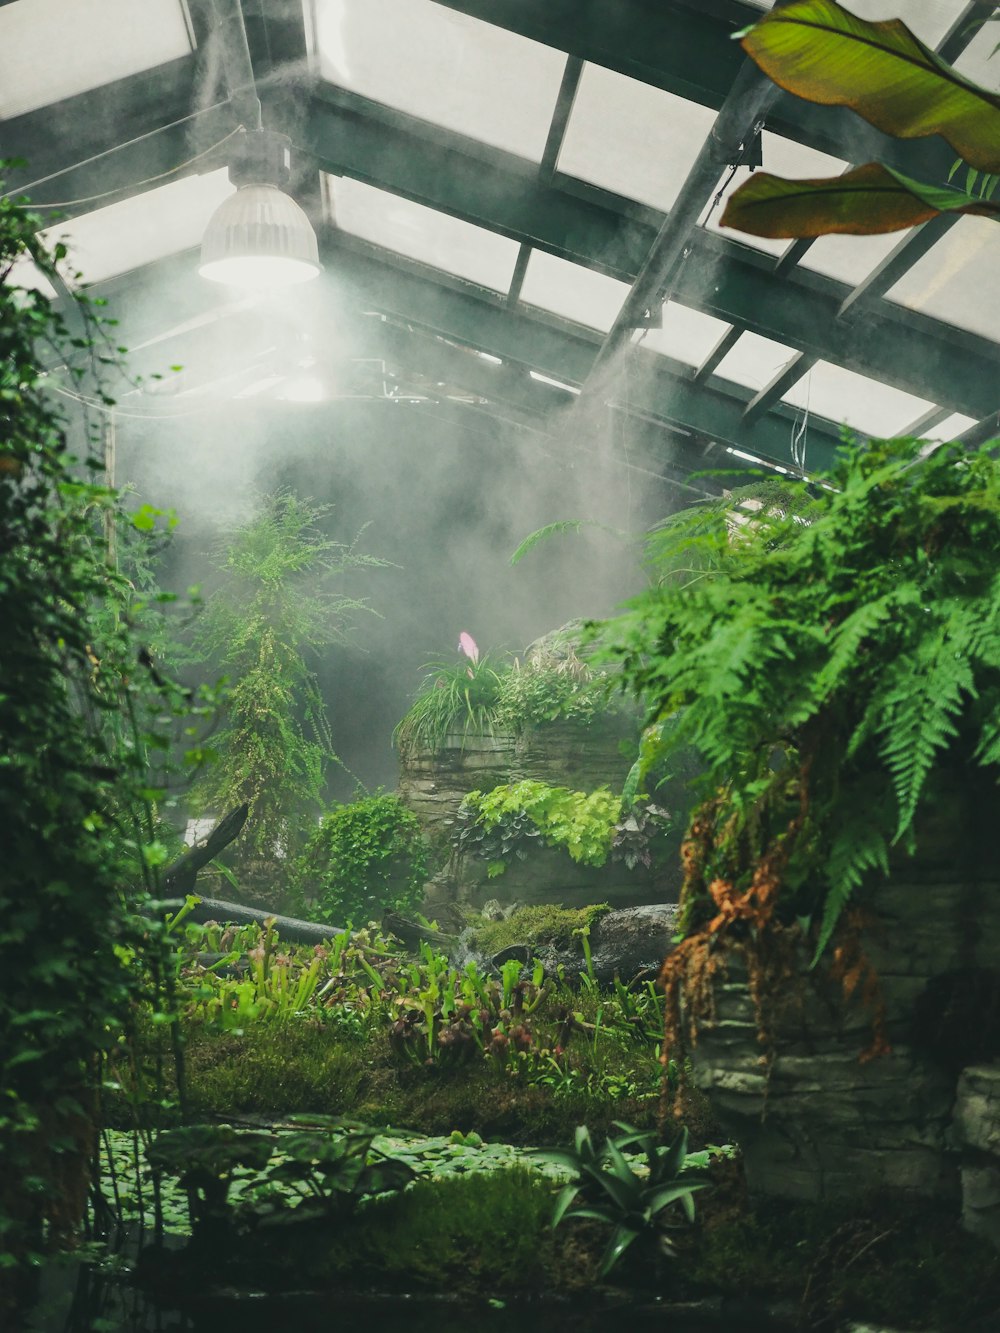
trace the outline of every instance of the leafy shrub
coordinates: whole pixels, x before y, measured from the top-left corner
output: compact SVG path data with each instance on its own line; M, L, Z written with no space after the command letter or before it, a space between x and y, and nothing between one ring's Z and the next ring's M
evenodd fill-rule
M416 817L395 796L380 790L374 794L337 807L325 815L308 842L295 870L299 890L315 901L315 913L321 920L364 922L381 917L384 910L408 910L420 904L428 871L428 847Z
M616 825L621 813L621 800L604 785L590 794L531 780L522 780L499 786L487 793L473 791L462 802L463 825L457 836L458 846L474 849L488 858L495 844L487 839L484 851L480 851L474 831L479 827L487 833L510 826L512 821L527 815L547 846L564 848L575 862L593 866L603 865L608 858Z

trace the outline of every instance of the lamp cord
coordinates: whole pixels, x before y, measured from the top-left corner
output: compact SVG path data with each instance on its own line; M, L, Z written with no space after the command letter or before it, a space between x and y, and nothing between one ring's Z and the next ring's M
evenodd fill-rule
M242 123L224 137L201 152L161 173L105 192L72 200L49 203L31 203L32 210L69 208L76 205L96 202L150 185L174 175L210 155L236 135L246 130ZM112 154L140 143L164 130L173 128L205 113L200 111L102 152L0 196L4 201L80 168L88 166ZM217 106L228 105L219 102Z

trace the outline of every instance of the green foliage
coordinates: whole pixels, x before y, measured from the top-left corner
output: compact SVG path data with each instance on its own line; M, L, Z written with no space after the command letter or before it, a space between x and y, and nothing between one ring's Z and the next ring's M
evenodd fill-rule
M0 625L0 823L5 833L0 895L0 1247L3 1269L32 1262L43 1245L67 1240L82 1215L91 1155L99 1059L137 984L128 964L140 942L126 907L155 883L153 791L146 767L151 747L166 747L162 721L171 717L178 695L150 667L145 641L136 630L141 600L114 565L115 538L127 522L117 493L99 483L102 466L96 422L75 423L84 459L73 456L68 440L71 427L49 391L60 377L105 408L112 404L97 375L119 359L108 326L82 298L74 298L64 318L39 291L19 288L16 261L30 255L41 272L56 284L64 247L47 252L36 237L43 222L0 188Z
M471 792L464 799L461 809L474 815L475 822L487 832L503 827L505 822L524 814L532 822L546 845L565 849L575 862L595 866L603 865L610 852L616 826L621 813L621 799L604 786L590 793L578 792L532 780L523 780L499 786L487 793ZM468 846L474 846L474 831L468 824L458 835Z
M544 1159L572 1169L575 1178L560 1191L551 1223L555 1228L563 1219L582 1218L597 1220L613 1228L601 1261L598 1277L606 1276L636 1239L645 1238L655 1242L660 1254L672 1255L675 1250L666 1232L668 1214L679 1204L689 1224L694 1220L693 1194L707 1185L686 1168L688 1134L684 1127L669 1147L658 1144L656 1135L619 1121L615 1123L620 1132L596 1146L586 1125L577 1127L573 1149L547 1149L538 1155ZM646 1171L640 1174L624 1155L624 1150L638 1147L644 1155Z
M401 750L414 747L437 748L449 737L456 736L464 740L470 735L493 735L502 676L487 654L477 660L466 657L457 662L440 661L425 664L427 674L410 708L393 732L393 743Z
M901 21L868 22L831 0L800 0L772 11L740 34L745 51L783 88L812 102L848 106L884 133L906 139L941 134L968 165L966 192L922 184L872 162L835 178L791 182L760 171L732 195L721 223L750 233L774 237L808 237L834 232L869 234L912 226L940 213L963 212L997 217L1000 210L986 200L990 187L973 194L979 172L990 178L1000 172L1000 96L969 82L914 36Z
M491 956L514 944L526 944L536 950L549 945L567 945L575 934L590 925L610 910L607 903L572 909L550 904L519 907L500 920L493 921L477 918L470 922L472 946L481 952Z
M429 849L418 820L395 795L381 791L336 807L324 815L317 830L311 835L295 868L299 888L314 904L313 911L322 920L341 923L377 921L386 910L409 911L421 903L428 872Z
M456 663L442 662L427 664L427 674L409 711L394 730L394 742L402 751L410 747L439 748L447 738L458 739L463 745L471 735L517 734L534 727L564 719L588 725L605 712L622 706L611 702L611 679L608 673L594 668L577 654L578 643L566 631L558 631L542 640L542 646L524 661L463 658Z
M194 1241L210 1228L215 1234L258 1224L264 1219L289 1214L294 1222L311 1224L321 1218L352 1212L365 1197L401 1189L417 1177L412 1165L374 1148L375 1131L349 1126L329 1116L300 1117L308 1126L278 1134L234 1129L227 1125L189 1125L160 1133L146 1153L153 1169L177 1178L191 1201ZM244 1185L236 1208L231 1205L231 1186L239 1179Z
M217 761L203 774L192 795L204 809L220 813L249 802L252 814L234 854L239 863L259 863L273 874L279 857L289 860L301 850L311 821L322 807L327 765L334 760L326 708L308 658L318 650L347 642L352 616L371 610L367 602L340 590L348 572L385 566L385 562L357 550L357 539L349 545L325 537L321 526L330 509L282 492L263 499L255 517L225 532L217 547L214 560L222 578L195 624L192 658L226 673L231 682L223 725L212 741Z
M1000 575L1000 465L987 453L971 454L958 444L928 450L925 442L904 440L845 446L838 466L801 517L763 507L735 536L727 536L725 516L695 512L656 534L651 548L656 581L603 629L628 686L648 703L653 725L671 721L657 742L666 753L691 743L705 763L703 790L714 802L700 817L706 857L689 883L691 924L715 914L708 883L741 893L766 854L780 855L783 918L813 918L818 952L824 948L845 903L872 868L886 869L889 844L912 842L915 817L933 768L955 750L960 764L990 766L1000 762ZM711 566L678 579L676 570L697 567L699 550L707 544Z

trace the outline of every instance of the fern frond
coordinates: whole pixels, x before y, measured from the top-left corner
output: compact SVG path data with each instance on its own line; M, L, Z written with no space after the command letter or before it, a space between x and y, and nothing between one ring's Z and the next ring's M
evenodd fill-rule
M851 821L834 841L830 851L827 872L829 887L824 903L819 934L811 966L815 966L830 940L842 913L853 893L870 870L878 869L885 875L889 874L888 850L885 838L875 823Z
M623 541L630 541L630 534L624 531L599 522L595 520L578 519L558 521L546 525L530 534L523 540L510 557L510 565L515 566L532 550L541 543L555 536L570 533L579 533L585 528L594 528L614 536Z
M892 841L899 841L910 825L926 779L936 756L957 733L955 721L968 697L974 697L977 691L970 663L951 624L926 640L922 651L898 664L898 671L893 672L889 690L881 693L882 715L880 752L892 776L898 807L898 824Z

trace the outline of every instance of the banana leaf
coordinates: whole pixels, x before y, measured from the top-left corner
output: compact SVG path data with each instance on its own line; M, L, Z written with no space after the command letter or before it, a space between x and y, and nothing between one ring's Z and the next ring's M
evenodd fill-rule
M949 188L929 186L875 163L870 163L835 177L788 180L766 172L756 172L731 195L721 219L721 225L759 236L773 238L809 238L836 232L863 235L891 232L921 223L941 213L968 213L1000 219L1000 205Z
M898 19L870 22L852 15L834 0L796 0L737 34L744 49L775 83L802 98L825 105L847 105L881 131L899 138L915 138L937 133L943 136L964 161L984 172L1000 172L1000 97L966 80L922 42Z

